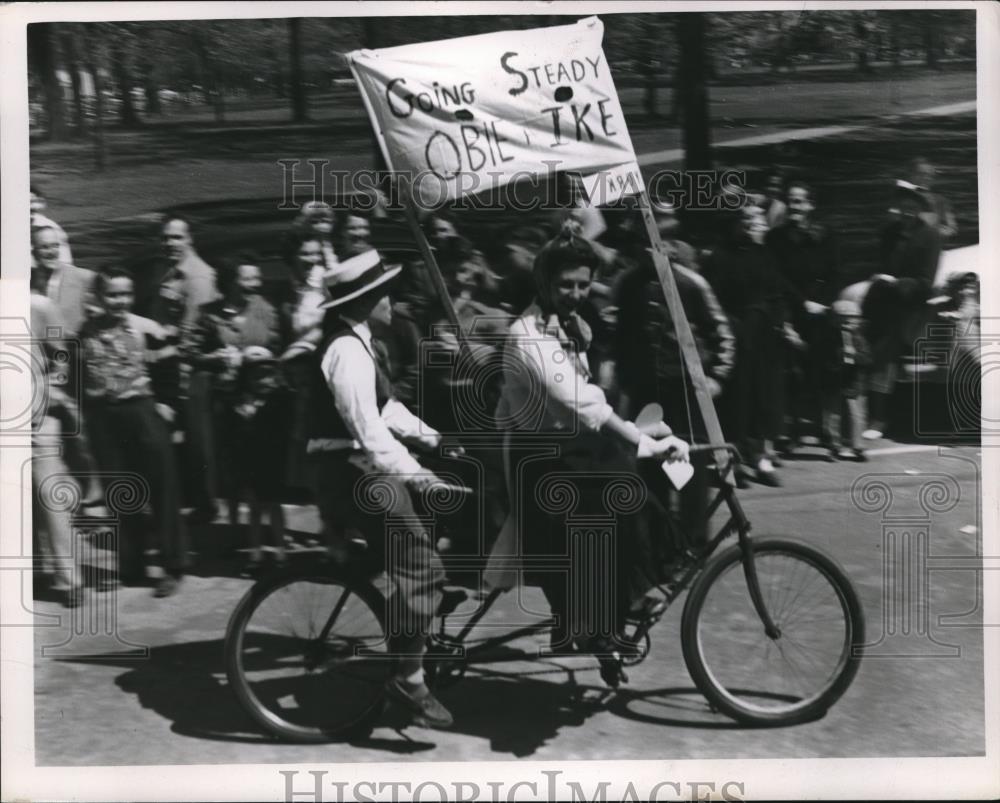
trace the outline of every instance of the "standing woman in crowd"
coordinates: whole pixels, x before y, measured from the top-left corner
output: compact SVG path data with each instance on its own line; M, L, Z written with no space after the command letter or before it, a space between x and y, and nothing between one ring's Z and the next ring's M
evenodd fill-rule
M197 369L211 372L213 376L213 428L217 435L215 447L221 469L219 473L220 489L228 500L230 523L237 523L241 489L235 479L240 476L237 454L240 422L236 412L238 397L238 381L245 354L252 347L262 347L273 353L281 348L281 331L278 313L274 306L261 295L261 273L254 255L242 254L232 263L221 265L216 276L221 298L203 306L197 320L185 333L183 350L189 363Z
M624 679L620 650L628 647L621 634L630 606L638 616L650 614L654 603L645 597L665 559L658 554L670 533L667 515L638 474L638 457L687 458L687 444L669 435L669 428L662 424L656 441L616 415L590 373L587 352L592 334L577 312L589 293L600 260L590 243L566 229L542 249L535 261L536 299L510 327L505 348L503 389L497 412L498 424L508 432L504 457L512 510L493 550L486 581L495 588L511 587L517 581L508 561L512 555L568 555L570 547L565 507L558 500L576 499L573 515L608 514L603 502L614 496L612 486L625 488L635 504L615 503L615 575L583 576L583 566L574 564L569 577L564 571L546 571L538 578L558 624L552 635L552 647L561 651L578 648L598 656L603 680L614 687ZM514 446L514 436L530 436L531 446ZM602 623L587 614L596 607L608 616ZM573 589L587 589L588 604L581 604Z
M703 275L708 280L730 321L736 341L736 358L734 371L722 404L727 435L743 449L743 456L755 470L757 482L774 487L780 484L770 454L774 441L781 432L783 418L785 343L790 329L786 310L786 286L769 250L761 244L766 230L760 208L746 196L745 203L738 212L723 212L721 241L704 262ZM737 480L745 487L746 470L737 469Z
M334 247L335 235L335 216L333 210L328 203L321 201L310 201L304 204L300 213L293 223L292 230L299 236L304 237L311 236L320 240L322 247L326 264L330 267L339 261Z
M323 282L326 266L323 240L312 233L303 233L293 229L285 240L284 257L288 272L288 292L280 310L284 343L289 344L280 356L285 378L294 395L287 464L286 480L289 487L307 493L312 484L305 459L306 435L306 413L313 355L322 338L321 326L325 312L322 306L328 298Z
M342 260L361 254L371 249L371 227L367 216L359 210L348 209L339 211L336 219L335 226L337 249L337 257Z

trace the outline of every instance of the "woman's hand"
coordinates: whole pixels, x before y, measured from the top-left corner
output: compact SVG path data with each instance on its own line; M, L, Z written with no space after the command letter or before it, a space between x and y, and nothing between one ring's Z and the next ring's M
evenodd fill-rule
M663 448L665 458L670 461L681 461L685 462L689 461L689 444L676 436L671 435L656 442L658 446Z
M637 455L640 459L645 458L666 459L670 461L687 461L689 456L689 444L673 435L657 439L644 435L640 438Z

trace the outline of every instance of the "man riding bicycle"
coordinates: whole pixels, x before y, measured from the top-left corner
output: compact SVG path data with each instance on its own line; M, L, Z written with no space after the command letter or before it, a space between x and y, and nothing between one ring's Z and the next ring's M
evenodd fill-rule
M411 711L421 725L442 728L452 725L451 713L432 695L425 682L423 660L431 620L440 602L444 571L425 526L414 509L413 493L421 494L442 481L414 458L403 441L427 449L437 448L442 437L392 396L385 345L373 339L369 321L388 325L391 314L387 288L402 268L384 266L378 253L372 249L333 267L323 278L329 299L324 303L323 340L316 353L309 413L307 450L313 461L317 504L325 527L355 527L364 534L370 549L385 555L385 570L396 586L388 612L390 650L398 657L397 672L387 683L387 694Z

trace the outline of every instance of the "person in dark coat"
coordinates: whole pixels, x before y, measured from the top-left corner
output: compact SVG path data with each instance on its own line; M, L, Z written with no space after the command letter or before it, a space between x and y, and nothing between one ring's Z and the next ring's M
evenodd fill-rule
M871 360L869 403L869 429L863 434L866 439L872 440L881 438L886 426L888 401L894 389L898 360L905 353L912 352L926 317L926 306L936 274L941 251L941 238L938 229L928 223L924 216L931 208L926 194L913 190L907 183L897 183L895 208L898 214L883 228L880 238L881 273L875 275L862 309L871 346Z
M624 416L634 418L645 405L655 402L663 406L665 419L680 438L694 442L707 442L707 433L697 405L694 388L678 342L672 318L650 254L645 252L645 259L627 271L618 286L619 323L616 331L615 358L621 394L619 408ZM691 328L712 397L717 399L734 365L735 341L728 320L711 287L704 277L671 258L671 266L685 313ZM678 495L677 504L681 528L697 542L706 536L709 476L702 466L711 456L704 451L694 456L695 476Z
M722 239L705 261L701 273L710 283L731 323L736 341L736 357L734 374L723 400L723 415L727 437L741 445L744 459L755 469L757 481L773 487L780 484L770 454L772 444L780 433L783 419L785 347L788 328L787 286L769 250L757 241L761 226L760 208L747 203L738 213L724 212ZM741 485L747 481L744 467L736 472Z
M831 408L824 400L840 397L836 371L830 369L836 361L839 325L829 311L838 291L839 256L837 239L828 228L814 219L815 200L813 190L804 182L789 183L787 194L787 221L769 231L765 240L786 283L790 321L803 340L804 348L799 350L789 349L788 400L790 424L786 448L789 452L799 444L802 419L818 423L821 442L832 459L836 454L837 438L831 429L833 422L823 415L823 410Z

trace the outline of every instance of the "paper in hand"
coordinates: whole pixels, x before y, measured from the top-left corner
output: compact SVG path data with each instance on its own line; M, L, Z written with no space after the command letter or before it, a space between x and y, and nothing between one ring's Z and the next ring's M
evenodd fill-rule
M664 461L660 466L676 490L681 490L693 476L694 469L689 461Z

